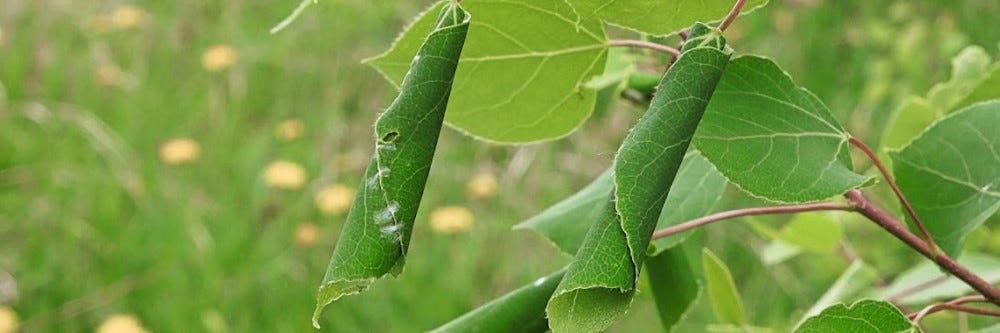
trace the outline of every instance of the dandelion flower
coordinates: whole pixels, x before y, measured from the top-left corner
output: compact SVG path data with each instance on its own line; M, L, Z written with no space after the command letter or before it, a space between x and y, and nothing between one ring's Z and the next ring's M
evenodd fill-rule
M295 241L298 246L306 248L314 246L318 242L320 230L319 230L318 226L312 223L307 222L299 225L295 233Z
M159 151L161 160L168 165L178 165L190 163L198 159L200 155L200 147L197 142L190 138L175 138L163 143Z
M299 189L305 184L307 176L306 170L300 165L289 161L279 160L270 163L266 168L263 175L265 183L268 187L289 190Z
M145 22L147 16L144 10L138 7L131 5L124 5L117 8L110 16L111 25L116 29L123 30L132 28L141 27Z
M432 211L430 218L431 229L435 232L442 234L452 234L469 231L474 223L474 216L467 208L458 206L447 206L440 207Z
M295 118L291 119L288 119L280 123L276 129L276 135L280 140L285 141L290 141L294 140L298 138L303 134L304 130L304 124L302 120Z
M202 64L205 69L211 72L217 72L225 70L233 66L236 62L238 57L235 49L228 45L215 45L205 51L202 57Z
M491 174L487 173L481 173L470 179L467 184L467 193L470 198L475 199L483 199L491 197L495 194L498 187L497 179Z
M15 333L18 329L19 323L19 319L16 313L11 308L7 307L0 307L0 333Z
M323 213L330 215L339 215L345 213L351 206L355 196L355 191L353 188L339 184L335 184L326 187L319 191L316 196L315 201L317 208Z
M132 315L120 314L115 314L105 319L96 330L97 333L148 333L148 332L136 317Z

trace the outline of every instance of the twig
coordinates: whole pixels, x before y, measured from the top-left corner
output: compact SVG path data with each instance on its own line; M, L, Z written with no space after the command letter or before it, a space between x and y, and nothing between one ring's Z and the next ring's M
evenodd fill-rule
M1000 317L1000 311L974 307L963 305L969 303L986 302L987 300L982 295L976 295L972 296L965 296L943 303L939 303L928 306L916 313L907 314L907 317L919 325L922 320L927 316L934 313L946 310L950 310L965 313L996 317Z
M738 217L758 215L787 214L814 211L829 211L833 210L846 211L855 211L855 206L848 204L829 202L816 203L797 205L770 207L747 208L722 212L706 216L659 230L653 233L652 239L657 239L666 237L677 234L719 221Z
M857 190L852 190L845 194L849 201L856 206L857 211L871 220L913 249L934 262L942 269L957 277L985 297L989 302L1000 305L1000 291L983 279L960 264L945 253L935 251L926 243L917 236L908 231L905 226L891 215L872 204Z
M679 56L680 52L678 49L660 44L639 40L610 40L607 45L612 46L635 47L641 48L645 48L651 50L665 53L670 54L674 56Z
M735 20L739 15L742 9L746 5L746 0L737 0L733 7L719 27L720 30L725 31Z
M922 222L909 202L905 197L890 173L875 152L862 141L852 136L848 140L854 146L861 150L873 163L879 171L903 206L908 215L920 231L925 240L932 250L938 253L942 253L940 249L934 241L930 233Z

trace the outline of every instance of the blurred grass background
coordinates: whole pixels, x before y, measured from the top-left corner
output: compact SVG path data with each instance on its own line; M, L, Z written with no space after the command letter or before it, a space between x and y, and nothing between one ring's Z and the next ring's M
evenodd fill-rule
M371 122L394 95L392 87L358 60L385 50L406 21L432 1L322 0L284 31L272 36L266 32L293 9L298 1L246 0L218 1L0 0L0 304L16 312L23 332L90 332L111 318L132 318L156 332L309 332L314 294L344 218L334 199L357 184L371 150ZM478 143L449 130L444 131L418 220L406 271L400 279L383 281L362 297L349 297L329 307L321 322L329 332L408 332L428 329L569 262L540 237L508 228L582 187L609 165L619 141L641 108L617 102L566 140L520 148ZM924 94L931 85L947 78L949 59L966 45L981 45L996 57L1000 30L991 28L1000 16L1000 2L990 0L890 1L774 0L768 7L744 18L727 34L737 51L773 56L800 83L817 93L855 134L874 142L889 112L908 94ZM744 225L733 223L704 231L699 238L722 255L731 266L755 324L786 323L815 300L848 264L839 258L800 257L777 268L762 266L755 252L764 241ZM848 229L860 255L888 277L918 260L867 224ZM651 301L642 293L629 317L613 329L624 333L660 330ZM468 209L475 222L448 228L429 228L429 212L448 205ZM712 317L702 310L694 312L689 329L700 332ZM734 192L719 207L747 205L748 200ZM467 189L472 178L479 184L497 182L496 191ZM977 245L996 250L995 241Z

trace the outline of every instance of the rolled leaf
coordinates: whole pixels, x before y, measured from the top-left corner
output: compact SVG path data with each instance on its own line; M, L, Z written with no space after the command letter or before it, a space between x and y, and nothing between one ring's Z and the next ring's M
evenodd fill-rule
M385 112L375 122L375 150L331 260L317 296L317 306L313 321L318 328L318 317L324 307L344 295L360 293L376 280L388 274L398 275L402 270L414 221L424 188L443 121L454 76L471 17L459 6L449 2L442 10L434 30L429 34L412 62L412 66L403 82L400 93Z
M699 22L691 28L691 37L677 60L661 80L658 92L651 103L650 108L628 135L618 152L613 171L614 189L608 196L603 212L588 232L565 277L547 307L551 328L556 332L597 332L605 329L626 312L634 295L636 282L662 208L696 128L730 57L720 32Z

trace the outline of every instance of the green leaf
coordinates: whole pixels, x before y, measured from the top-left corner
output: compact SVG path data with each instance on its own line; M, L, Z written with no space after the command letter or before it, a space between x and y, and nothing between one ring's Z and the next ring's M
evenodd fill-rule
M991 60L989 54L980 46L971 46L964 49L951 60L952 71L949 81L937 84L928 91L928 100L941 115L954 110L959 106L960 101L965 100L970 93L979 86L981 81L987 77ZM975 102L987 100L981 99Z
M725 44L719 30L698 23L692 29L692 40L705 40L689 44L661 81L659 90L646 113L629 133L616 156L613 174L614 188L604 206L604 210L589 231L566 275L547 307L551 328L556 332L594 332L604 330L628 309L635 291L635 285L661 210L697 126L715 87L729 59L729 54L723 51Z
M453 97L448 107L446 121L454 128L485 140L503 143L530 143L563 137L577 128L593 112L596 93L584 85L604 70L607 45L602 25L596 20L579 20L571 7L563 0L541 0L529 2L514 2L502 0L464 1L463 6L476 17L469 30L469 36L455 80ZM409 67L410 60L425 31L429 31L433 17L425 12L400 36L389 51L366 61L396 85Z
M748 324L740 297L728 267L716 256L709 250L705 248L702 253L702 258L709 300L713 311L719 323L743 326Z
M599 0L569 0L578 13L581 20L588 20L599 19L614 25L653 35L665 35L676 32L698 21L707 22L720 20L726 16L733 6L734 1L730 0L619 0L615 1ZM741 13L747 13L766 4L768 0L749 0Z
M893 113L890 117L882 139L881 144L884 149L899 149L916 137L925 129L937 119L960 106L964 106L994 98L1000 98L994 91L1000 86L1000 75L996 75L998 79L992 89L988 88L977 94L972 91L978 87L990 87L989 83L983 81L988 77L990 60L988 53L979 46L969 46L951 60L952 73L949 81L940 83L931 88L926 99L918 97L911 97L905 100Z
M895 176L899 186L939 246L950 255L957 255L966 236L1000 208L1000 132L996 129L1000 121L1000 100L975 105L940 120L899 152L890 152Z
M782 227L778 234L778 239L790 244L811 252L819 254L831 254L835 252L839 245L843 237L843 233L838 222L827 213L800 213L795 215L789 223Z
M921 133L940 116L927 100L917 97L909 97L894 112L891 118L881 141L881 146L885 149L898 149L904 146Z
M838 304L825 309L819 314L806 320L795 332L800 333L840 333L844 332L861 333L915 333L920 331L914 324L910 322L902 312L890 303L884 301L862 300L848 306Z
M872 283L877 279L877 272L872 268L860 260L855 260L814 304L806 313L797 325L801 325L809 318L821 313L822 310L836 303L845 301L849 298L854 296L871 287Z
M977 85L975 89L970 92L961 102L957 103L953 109L961 109L977 103L994 99L1000 99L1000 64L994 66L985 79Z
M695 145L729 180L751 194L775 201L800 203L825 199L864 185L871 178L853 173L848 144L848 135L832 116L826 106L812 93L795 85L791 78L771 60L755 56L743 56L733 60L727 69L710 104L695 139Z
M456 332L479 332L484 333L495 332L499 333L514 332L545 332L548 328L547 321L545 317L545 307L548 300L563 277L565 270L561 270L550 275L540 278L532 283L511 292L453 320L446 324L431 331L435 333Z
M647 273L651 291L662 323L666 332L671 332L690 310L701 293L702 288L690 264L683 247L674 247L651 256L647 260Z
M924 261L916 266L902 273L887 287L871 296L878 298L885 299L902 293L906 296L895 300L896 304L914 305L926 304L938 300L951 299L974 292L968 285L956 278L945 275L938 266L930 261ZM956 260L962 265L991 284L1000 283L1000 259L979 253L966 253ZM932 286L925 285L929 282L941 278L948 279Z
M610 170L603 173L585 188L514 227L514 229L531 229L543 235L562 251L571 255L576 253L589 229L601 214L605 202L614 185ZM681 223L708 214L721 196L726 184L725 178L715 170L713 166L696 152L692 151L685 156L659 217L657 224L657 229ZM684 233L653 241L656 251L665 250L678 244L688 237L691 233Z
M443 8L437 27L428 35L403 83L403 90L375 123L375 151L346 222L317 295L317 307L312 321L318 328L318 318L325 306L345 295L359 293L368 288L375 280L388 274L396 275L402 270L411 233L437 143L458 60L461 53L470 18L458 5Z
M571 255L576 254L587 232L598 218L600 218L613 187L612 173L608 169L580 191L548 208L542 212L515 226L514 229L529 229L537 232L548 239L558 248L565 253Z

